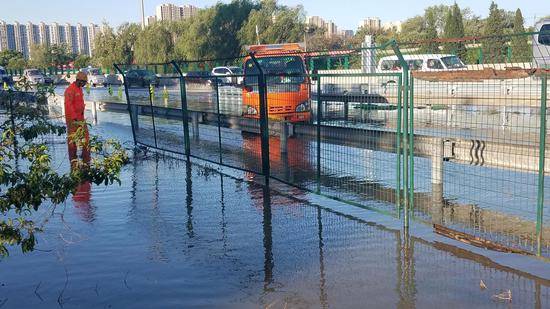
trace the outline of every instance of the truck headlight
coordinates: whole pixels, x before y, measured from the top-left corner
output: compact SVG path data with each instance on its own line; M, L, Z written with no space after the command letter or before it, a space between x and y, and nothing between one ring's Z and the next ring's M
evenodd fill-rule
M258 113L257 109L253 107L248 105L247 107L246 105L246 114L250 115L254 115L258 114Z
M306 101L302 103L297 106L295 110L297 112L304 112L309 111L309 101Z

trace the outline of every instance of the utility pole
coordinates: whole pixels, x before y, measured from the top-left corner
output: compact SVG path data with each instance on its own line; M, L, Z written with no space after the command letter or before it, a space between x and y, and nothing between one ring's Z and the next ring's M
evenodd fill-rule
M144 6L144 0L141 0L141 12L142 26L142 30L145 29L145 23Z

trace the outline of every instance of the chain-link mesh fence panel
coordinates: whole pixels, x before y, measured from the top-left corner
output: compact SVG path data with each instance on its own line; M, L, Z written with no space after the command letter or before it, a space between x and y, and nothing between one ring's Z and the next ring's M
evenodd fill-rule
M401 49L408 52L403 57L411 66L411 107L413 111L411 123L414 127L414 169L415 215L427 218L435 224L451 227L505 246L533 252L537 251L537 236L542 235L542 254L550 254L550 228L548 219L543 220L541 210L544 204L543 192L548 190L547 174L548 168L538 159L545 154L546 121L547 69L550 58L550 47L538 42L539 34L520 34L507 36L443 40L400 45ZM391 67L391 60L387 60L387 68Z

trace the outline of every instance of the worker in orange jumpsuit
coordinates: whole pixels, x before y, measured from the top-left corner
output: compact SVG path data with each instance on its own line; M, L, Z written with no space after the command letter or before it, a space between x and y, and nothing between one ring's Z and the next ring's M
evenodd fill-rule
M90 161L90 151L88 146L89 142L89 135L86 123L84 123L85 119L84 114L85 106L82 88L87 84L87 75L83 72L78 72L76 76L76 81L71 84L64 92L64 98L65 116L67 128L67 132L68 140L67 138L69 159L72 163L77 157L77 144L70 140L70 135L73 133L81 126L85 131L85 142L82 151L82 160L87 163Z

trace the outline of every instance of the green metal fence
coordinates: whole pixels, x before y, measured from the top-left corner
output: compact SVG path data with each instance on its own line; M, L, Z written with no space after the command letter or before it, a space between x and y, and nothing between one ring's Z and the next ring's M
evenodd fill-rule
M134 136L137 144L183 154L247 171L248 177L264 176L266 183L274 179L305 190L402 218L404 226L408 226L411 218L434 225L435 231L441 233L442 228L469 236L466 240L493 248L548 256L550 252L549 221L543 212L547 182L546 135L547 61L550 57L547 48L537 44L537 34L526 34L525 39L531 49L533 62L517 62L525 59L524 53L514 61L515 49L487 47L494 45L494 38L463 39L432 42L430 54L423 54L426 43L402 44L393 41L381 46L334 52L295 52L284 55L249 55L238 58L145 65L118 65L117 70L123 75ZM347 59L349 66L331 70L319 70L310 66L309 57L331 57L335 55ZM484 63L462 66L463 48L485 48ZM204 72L234 66L241 67L244 71L211 75ZM150 79L132 76L137 70L156 77ZM498 41L510 45L511 36ZM505 52L506 56L495 55L496 51Z
M519 250L545 255L550 254L550 232L548 216L543 215L546 188L545 179L549 170L545 163L547 147L546 143L547 127L546 113L548 65L550 61L550 46L540 43L538 33L509 36L442 40L431 44L440 54L423 54L424 43L401 44L408 52L404 60L415 64L411 71L409 107L413 110L409 125L413 127L414 158L411 162L414 175L414 215L438 225L451 228ZM472 49L483 49L483 62L468 64L468 51Z

